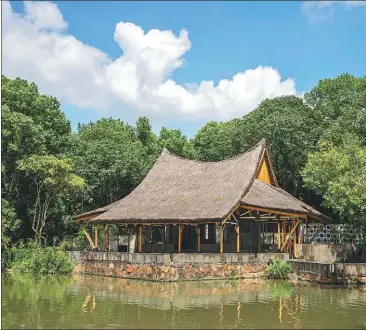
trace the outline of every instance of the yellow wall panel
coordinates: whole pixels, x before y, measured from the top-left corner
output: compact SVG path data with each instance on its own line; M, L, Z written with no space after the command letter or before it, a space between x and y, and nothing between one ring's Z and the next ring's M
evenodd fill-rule
M272 184L270 177L268 168L267 164L265 160L263 160L259 173L257 179L266 183L271 184Z

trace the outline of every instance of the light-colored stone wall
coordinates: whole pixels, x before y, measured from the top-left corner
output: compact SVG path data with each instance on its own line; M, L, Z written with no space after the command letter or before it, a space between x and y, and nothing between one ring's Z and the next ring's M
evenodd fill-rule
M74 261L75 266L74 271L78 273L151 280L168 281L206 279L214 279L258 277L262 276L264 271L267 267L270 260L288 260L288 254L267 253L259 254L235 253L131 253L99 252L83 252L71 251L68 256Z
M296 254L299 258L311 261L326 262L347 262L362 261L362 254L359 247L353 244L300 244L296 246L297 252ZM354 260L358 258L361 260Z

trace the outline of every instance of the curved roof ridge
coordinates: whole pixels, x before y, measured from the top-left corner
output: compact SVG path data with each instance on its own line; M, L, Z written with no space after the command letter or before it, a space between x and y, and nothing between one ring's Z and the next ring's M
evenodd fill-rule
M262 147L266 147L266 140L264 137L263 139L246 151L241 153L237 155L226 159L215 161L203 161L192 159L187 158L180 156L177 155L171 152L165 147L163 149L161 154L158 159L162 156L165 155L169 155L185 161L195 162L196 163L207 164L220 163L229 161L237 159L241 157L254 150L260 146Z

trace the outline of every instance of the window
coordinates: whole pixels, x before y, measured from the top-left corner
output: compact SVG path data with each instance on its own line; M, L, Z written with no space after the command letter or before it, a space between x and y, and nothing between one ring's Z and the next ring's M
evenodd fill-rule
M216 241L216 224L205 224L204 227L204 239L206 244L214 244Z

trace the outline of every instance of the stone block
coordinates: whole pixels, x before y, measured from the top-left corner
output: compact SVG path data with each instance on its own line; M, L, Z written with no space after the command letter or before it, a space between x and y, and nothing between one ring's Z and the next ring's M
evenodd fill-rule
M221 258L219 254L209 254L209 259L210 263L219 263L221 260Z
M163 263L167 265L170 265L171 263L171 255L166 253L164 254L163 255Z
M210 258L208 254L203 254L203 261L201 262L206 263L210 263Z
M233 263L237 263L238 261L238 255L236 254L232 254L231 258L231 262Z
M174 253L173 255L172 253L172 260L173 264L180 264L185 262L185 254L178 253Z
M157 257L156 259L157 256L155 254L151 254L147 253L145 254L144 255L144 262L145 264L149 264L156 263L157 259L156 261Z
M145 259L144 256L144 254L140 253L136 253L132 254L132 262L135 263L139 264L143 264Z
M202 254L192 254L194 262L195 263L203 263L204 258Z

